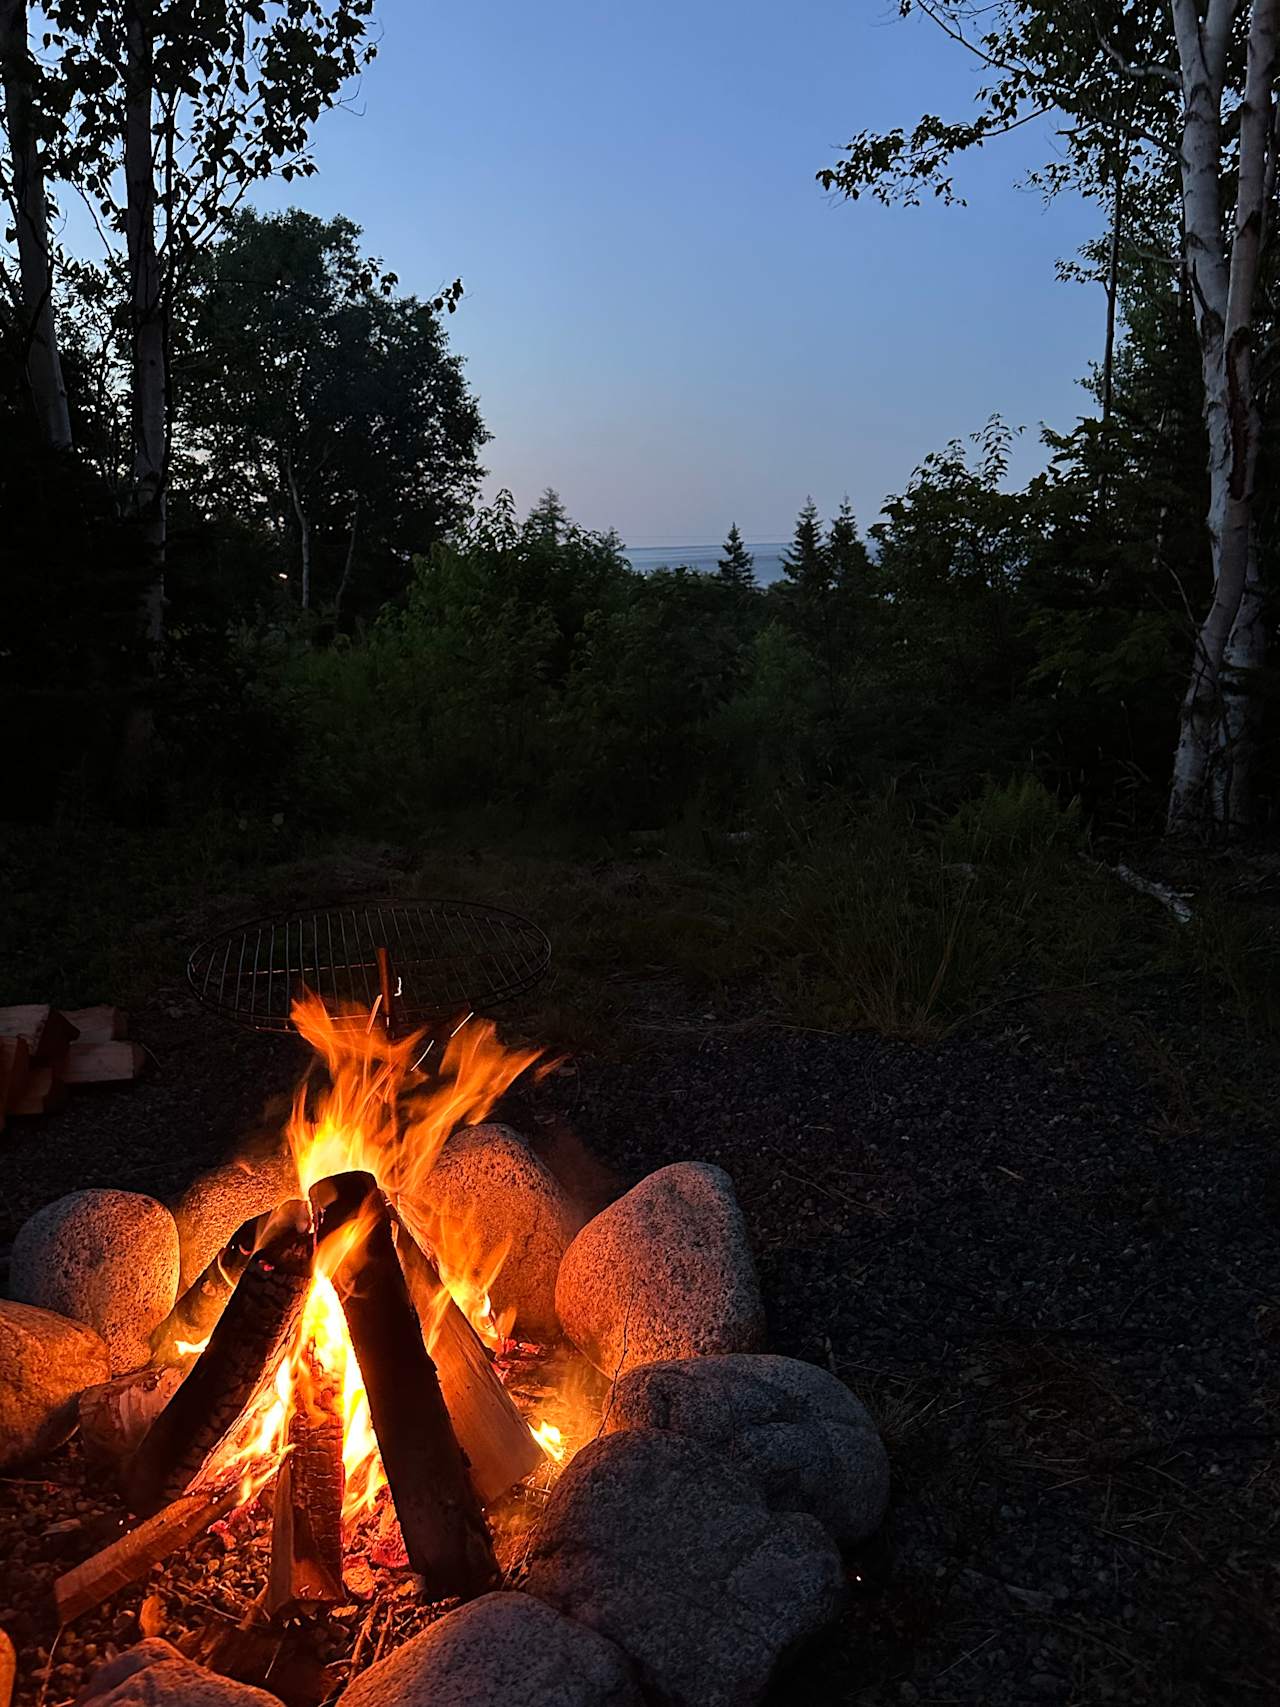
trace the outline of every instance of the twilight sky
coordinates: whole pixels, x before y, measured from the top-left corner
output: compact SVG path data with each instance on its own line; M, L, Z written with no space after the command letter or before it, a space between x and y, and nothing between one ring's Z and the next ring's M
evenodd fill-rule
M1049 131L1026 129L965 165L957 180L969 207L896 210L830 200L813 178L858 128L910 124L923 111L965 114L976 69L923 20L898 21L894 0L553 0L536 7L523 0L378 0L382 47L350 110L328 116L317 130L318 176L302 184L271 186L260 202L352 216L405 289L427 294L461 274L468 294L448 326L492 432L487 490L510 485L522 510L550 483L584 525L617 528L630 545L718 541L735 518L749 540L785 539L808 492L827 515L847 490L865 523L929 449L978 427L993 410L1028 429L1015 473L1039 466L1038 422L1069 426L1087 401L1075 382L1101 348L1102 291L1054 281L1054 264L1094 232L1094 214L1079 203L1044 204L1015 183L1053 144Z

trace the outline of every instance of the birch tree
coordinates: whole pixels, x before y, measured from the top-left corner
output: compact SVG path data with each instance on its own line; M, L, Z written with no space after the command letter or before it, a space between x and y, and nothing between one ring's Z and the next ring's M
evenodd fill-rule
M1171 0L1182 108L1179 158L1186 271L1193 296L1201 354L1210 484L1208 526L1213 554L1214 588L1209 611L1199 629L1175 757L1168 818L1171 830L1190 828L1205 820L1224 828L1248 816L1249 711L1239 674L1262 663L1264 634L1253 544L1255 489L1261 421L1252 368L1261 250L1275 179L1276 111L1274 91L1280 0L1250 0L1243 88L1233 92L1228 85L1233 33L1242 0ZM1239 99L1231 118L1238 135L1234 163L1230 159L1226 103L1232 93ZM1236 183L1234 211L1229 204L1232 164Z
M1262 314L1261 261L1272 218L1276 185L1276 42L1280 0L1153 0L1069 8L1044 0L900 0L900 11L923 13L987 67L992 79L979 92L977 117L955 125L926 114L911 132L860 133L836 165L817 174L826 186L854 198L867 191L885 202L918 203L925 193L958 201L950 172L955 156L1040 118L1052 122L1063 148L1032 180L1051 194L1069 185L1104 203L1112 184L1112 230L1138 254L1160 254L1165 219L1141 211L1168 206L1180 233L1175 265L1193 302L1200 353L1210 495L1206 519L1213 581L1208 613L1194 623L1191 664L1173 765L1167 817L1168 829L1228 831L1248 818L1253 713L1249 682L1264 662L1263 594L1253 542L1260 418L1253 355ZM1117 205L1121 185L1130 186L1123 231ZM1117 136L1124 137L1128 160L1117 160Z
M6 187L10 201L19 260L20 295L28 381L35 413L45 442L56 449L69 449L72 439L69 412L57 342L44 168L38 133L36 98L39 70L29 50L27 0L0 0L0 68L9 156Z
M374 0L65 0L46 0L50 70L64 96L57 170L93 208L119 283L130 331L131 461L127 505L150 569L142 621L153 646L163 639L166 511L173 429L172 334L194 263L253 184L276 174L288 180L315 170L308 149L310 130L377 50L367 34Z

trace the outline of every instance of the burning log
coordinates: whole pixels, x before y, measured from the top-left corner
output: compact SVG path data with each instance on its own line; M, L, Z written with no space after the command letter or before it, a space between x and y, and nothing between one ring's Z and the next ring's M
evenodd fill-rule
M313 1344L303 1354L296 1381L294 1407L288 1430L288 1449L277 1476L273 1517L271 1565L265 1605L273 1616L281 1611L340 1602L344 1598L342 1516L344 1485L341 1395L339 1376L324 1368Z
M352 1240L335 1265L333 1275L368 1398L370 1411L410 1565L425 1578L432 1596L470 1598L492 1587L499 1575L490 1538L468 1475L396 1251L387 1207L371 1174L356 1172L333 1176L311 1190L321 1248L333 1239Z
M12 1641L5 1632L0 1631L0 1707L9 1707L15 1686L16 1676L16 1653Z
M199 1358L125 1467L124 1488L136 1511L150 1512L188 1489L210 1454L241 1415L263 1379L270 1376L293 1340L311 1280L314 1246L305 1204L296 1200L283 1205L267 1223L257 1247Z
M395 1219L396 1247L415 1309L423 1323L434 1320L437 1324L431 1352L454 1433L467 1459L471 1482L482 1504L490 1504L543 1463L543 1453L488 1358L480 1338L444 1288L435 1267L399 1216Z
M205 1491L186 1494L55 1581L54 1594L59 1623L64 1625L143 1576L153 1565L200 1535L208 1526L231 1511L240 1497L237 1486L214 1493Z
M244 1224L222 1250L216 1253L203 1271L179 1297L170 1313L151 1336L150 1344L154 1360L165 1361L207 1341L257 1247L259 1226L266 1221L266 1217L254 1217Z

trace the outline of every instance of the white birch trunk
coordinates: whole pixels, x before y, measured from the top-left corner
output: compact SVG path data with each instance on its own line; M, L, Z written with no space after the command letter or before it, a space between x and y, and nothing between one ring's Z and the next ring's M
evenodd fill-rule
M1214 584L1212 603L1198 634L1190 680L1183 702L1168 813L1169 830L1186 830L1210 822L1222 829L1229 796L1248 789L1247 774L1226 789L1214 775L1231 743L1224 738L1223 661L1245 590L1249 567L1254 488L1260 423L1252 378L1252 332L1272 135L1272 91L1280 0L1252 0L1246 77L1239 134L1239 173L1233 237L1229 249L1224 236L1222 102L1232 19L1238 0L1212 0L1202 21L1195 0L1171 0L1181 73L1184 109L1180 161L1187 269L1201 352L1210 490L1208 517ZM1237 767L1247 771L1243 747L1237 755Z
M354 563L361 506L361 501L358 496L354 506L347 550L342 576L339 583L334 604L335 615L340 614L344 598L348 588Z
M150 581L142 603L146 635L156 645L163 639L166 524L167 427L167 345L162 285L155 235L156 200L152 145L152 122L154 97L152 0L125 0L126 50L125 152L126 224L133 351L132 400L132 508L149 561Z
M1251 781L1252 763L1257 747L1261 710L1257 679L1266 662L1265 604L1256 539L1251 540L1244 590L1224 653L1223 706L1220 767L1221 779L1216 778L1216 817L1230 829L1244 828L1254 821Z
M285 451L285 469L292 507L299 530L301 581L301 609L310 609L311 591L311 528L309 519L302 505L300 493L295 476L291 451Z
M26 369L35 410L45 442L56 449L69 449L73 440L56 335L44 175L37 142L32 91L33 68L28 49L28 0L0 0L0 57L11 170L13 213L16 228L22 304L26 319Z

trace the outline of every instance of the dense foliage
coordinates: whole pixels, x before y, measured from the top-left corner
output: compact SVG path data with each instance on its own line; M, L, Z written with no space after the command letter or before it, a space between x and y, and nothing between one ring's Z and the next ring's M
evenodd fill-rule
M632 571L618 539L577 528L551 493L521 521L508 497L476 511L485 426L443 329L461 286L424 301L403 293L348 219L252 212L237 199L256 177L308 170L307 127L371 53L368 0L307 0L290 60L276 40L292 11L252 6L266 59L248 78L236 6L209 5L205 48L178 0L120 42L108 7L57 5L48 63L22 71L46 158L120 224L118 90L135 50L153 51L157 109L180 164L160 187L161 247L152 309L129 298L119 267L63 266L56 307L74 450L39 449L24 312L6 310L3 381L7 495L42 494L8 541L13 632L3 690L41 764L16 813L39 818L70 791L99 810L159 820L199 804L342 827L414 826L477 808L593 834L681 823L750 830L784 803L804 810L884 793L951 810L990 782L1029 775L1104 831L1158 824L1202 613L1221 578L1212 527L1203 338L1187 271L1176 264L1178 101L1161 7L1109 8L1079 28L1036 0L914 2L990 61L975 120L860 135L826 176L835 189L911 202L927 191L953 199L953 159L1042 109L1059 114L1067 147L1041 183L1080 189L1110 215L1110 230L1063 271L1104 285L1114 313L1085 419L1046 432L1047 470L1018 491L1008 481L1012 430L999 419L928 454L864 534L847 501L828 519L805 503L778 583L763 587L736 524L715 573ZM1275 795L1275 712L1261 631L1275 625L1268 607L1255 651L1224 653L1224 751L1239 713L1250 758L1250 806L1265 823ZM152 446L148 489L166 528L139 536L139 343L153 309L164 316L163 454ZM1274 575L1274 366L1259 366L1260 459L1249 569L1259 587ZM165 608L144 647L127 614L160 554ZM215 137L210 92L225 71L237 91ZM1270 326L1275 259L1265 250L1256 320ZM246 154L241 134L261 97L267 132ZM77 643L49 642L57 609ZM98 43L105 82L96 86L86 44ZM1231 43L1230 75L1244 67L1244 37Z

